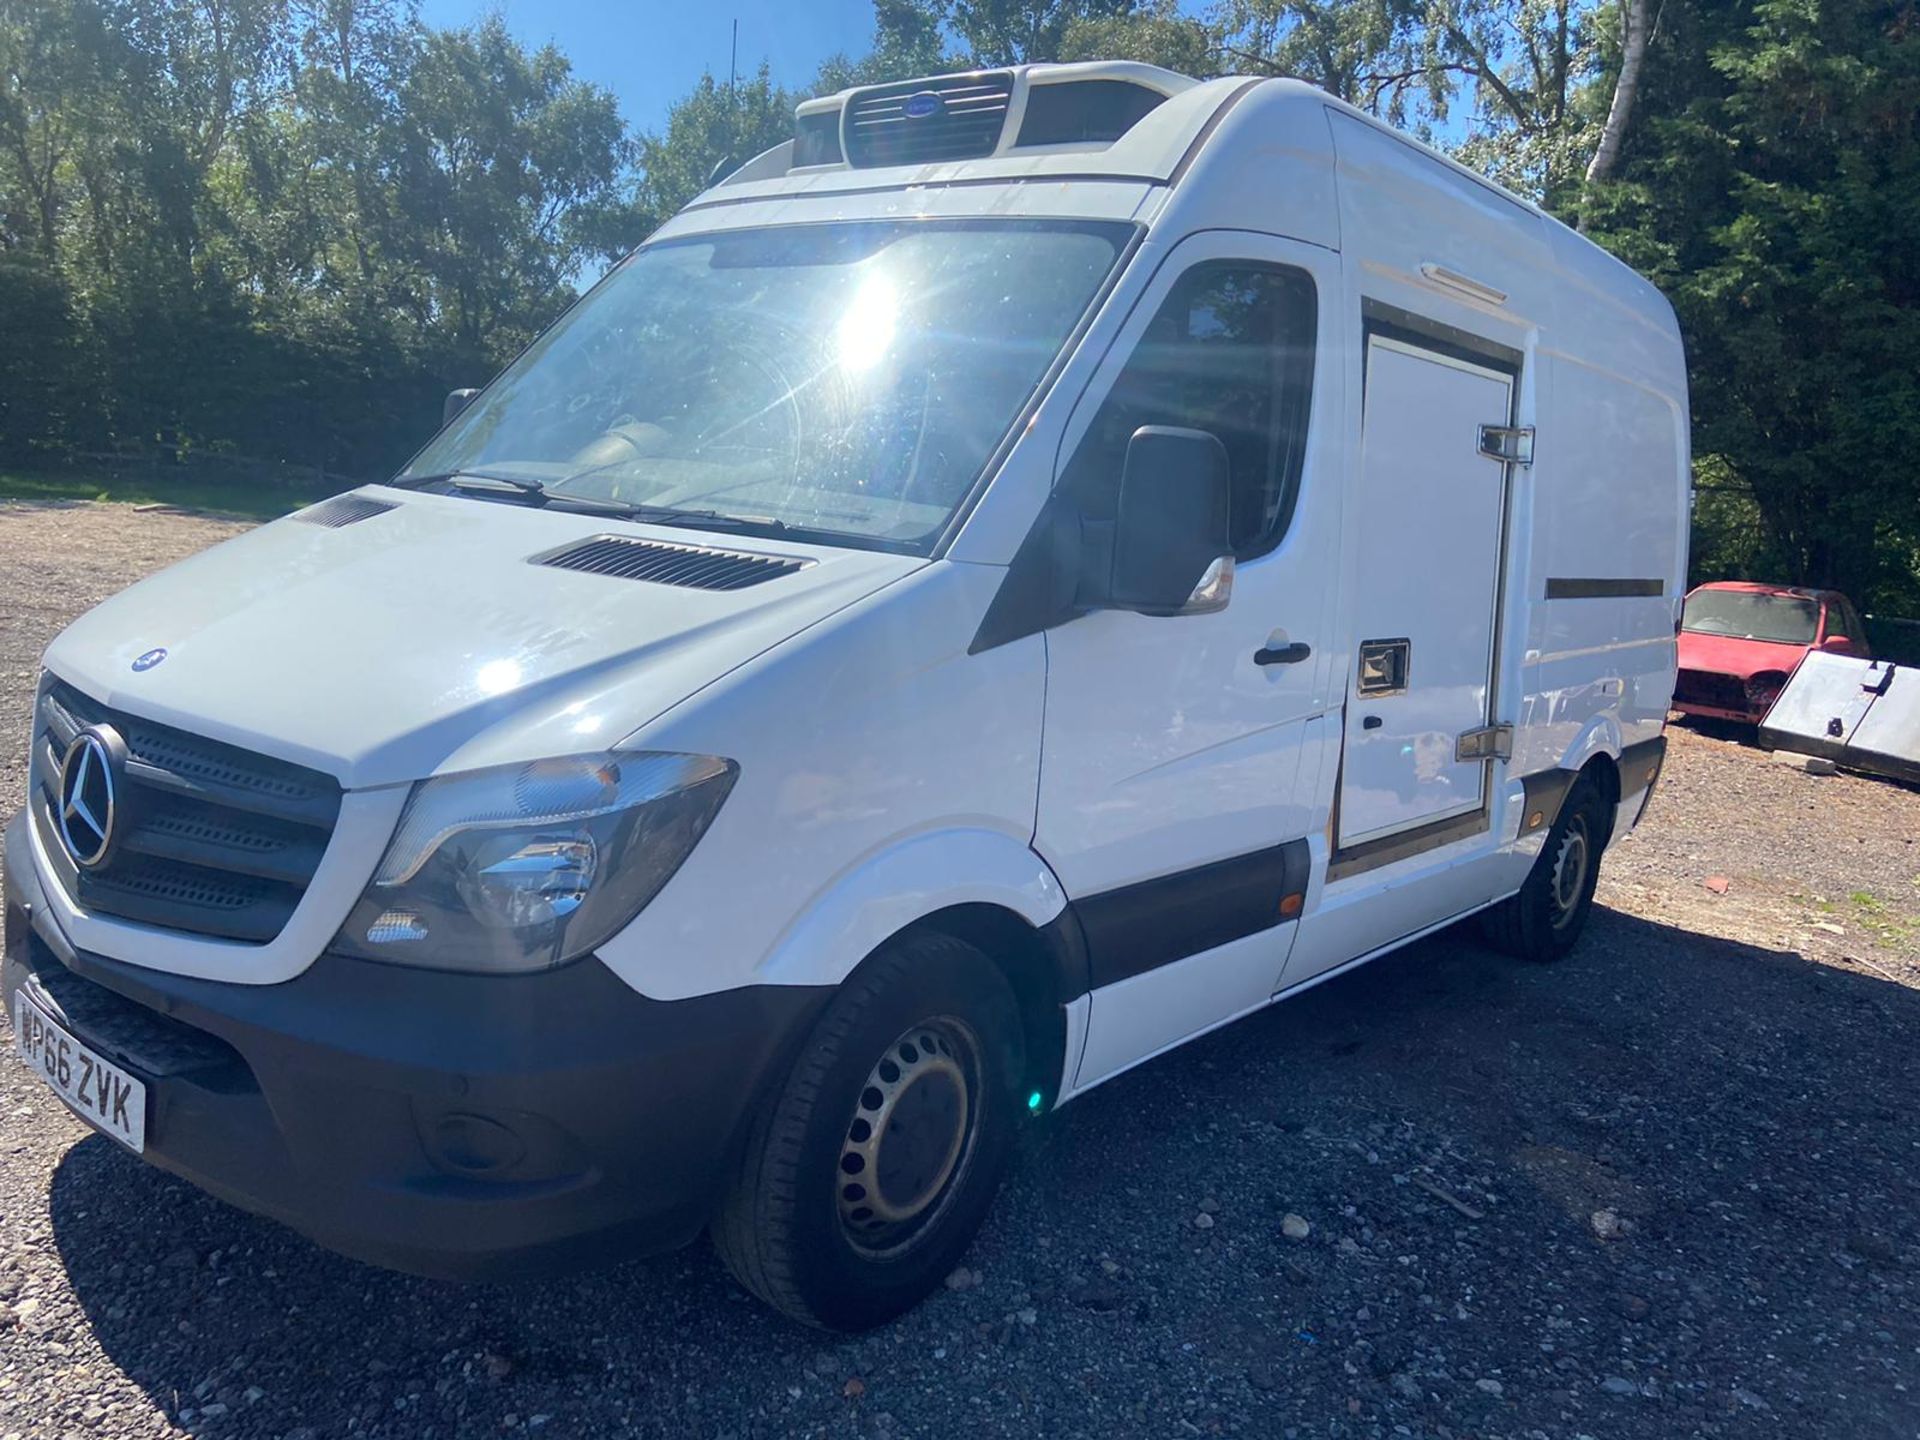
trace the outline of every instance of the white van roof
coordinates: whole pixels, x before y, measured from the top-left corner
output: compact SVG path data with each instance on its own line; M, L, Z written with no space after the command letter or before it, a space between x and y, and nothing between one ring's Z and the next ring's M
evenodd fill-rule
M1444 230L1478 213L1499 231L1498 211L1537 222L1553 263L1539 273L1556 283L1576 283L1673 332L1671 306L1645 278L1532 202L1315 86L1291 78L1227 77L1203 81L1132 61L1017 66L852 88L798 105L795 137L760 154L698 196L667 229L674 233L770 216L769 204L829 197L840 211L884 192L915 191L917 206L942 191L944 208L1007 210L1010 188L1049 212L1134 216L1146 189L1195 190L1212 195L1210 214L1226 204L1238 223L1342 249L1335 172L1334 132L1344 125L1392 144L1363 146L1388 166L1382 182L1427 195Z
M850 88L796 106L796 136L741 165L687 207L747 199L958 183L1038 179L1137 180L1166 184L1177 179L1230 104L1257 87L1265 109L1334 109L1374 127L1530 212L1542 215L1535 204L1311 84L1291 79L1232 76L1204 81L1136 61L1097 61L1014 66Z

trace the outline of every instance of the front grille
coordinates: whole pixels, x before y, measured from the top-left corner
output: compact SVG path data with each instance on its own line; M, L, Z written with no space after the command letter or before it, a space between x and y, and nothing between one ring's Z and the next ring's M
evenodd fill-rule
M1696 705L1725 710L1744 711L1750 706L1744 684L1739 678L1716 673L1683 668L1678 671L1674 698L1676 704Z
M88 911L193 934L260 943L278 936L316 872L338 816L341 792L337 782L320 772L194 735L104 706L68 684L49 678L40 697L34 728L31 795L36 824L61 886ZM105 862L89 870L73 863L58 827L60 768L68 747L82 730L96 727L113 731L126 744L126 763L117 777L114 835Z
M854 93L848 101L845 129L848 162L857 168L961 160L989 155L998 147L1011 99L1012 73L999 71L941 77L868 88Z

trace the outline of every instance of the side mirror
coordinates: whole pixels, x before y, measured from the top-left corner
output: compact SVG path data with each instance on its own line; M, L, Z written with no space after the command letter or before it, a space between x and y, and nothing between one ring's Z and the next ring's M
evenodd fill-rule
M1176 427L1146 426L1133 433L1125 456L1105 604L1158 616L1223 609L1231 591L1230 462L1223 443L1209 432Z
M479 392L476 387L452 390L446 397L443 404L442 426L447 425L462 412Z
M1839 634L1829 634L1822 642L1820 648L1825 651L1849 652L1852 648L1852 642L1849 637Z

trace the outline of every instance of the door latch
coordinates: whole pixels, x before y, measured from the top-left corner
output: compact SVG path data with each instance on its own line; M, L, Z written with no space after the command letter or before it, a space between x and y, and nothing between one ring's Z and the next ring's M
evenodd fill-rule
M1479 427L1479 453L1483 456L1522 466L1532 466L1534 453L1535 429L1530 426L1526 427L1483 425Z
M1509 761L1512 757L1513 728L1511 724L1499 724L1482 727L1462 733L1456 740L1455 761L1461 763L1490 759Z
M1403 694L1408 689L1410 668L1410 640L1406 638L1385 640L1368 640L1360 643L1355 691L1357 697L1374 699Z

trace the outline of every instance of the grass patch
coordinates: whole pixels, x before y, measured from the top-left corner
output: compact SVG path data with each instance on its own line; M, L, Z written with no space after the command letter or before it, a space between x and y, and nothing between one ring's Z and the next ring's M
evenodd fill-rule
M115 475L98 471L0 471L0 500L56 502L91 501L130 504L159 504L227 513L262 520L279 517L323 497L321 491L293 487L209 479Z
M1906 915L1868 891L1855 891L1848 897L1854 909L1854 921L1890 948L1903 949L1912 946L1920 936L1920 922Z

